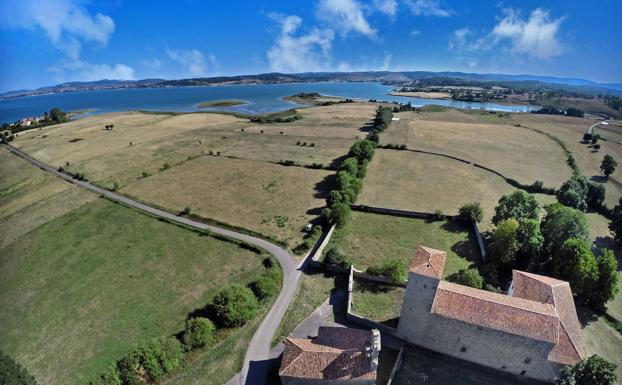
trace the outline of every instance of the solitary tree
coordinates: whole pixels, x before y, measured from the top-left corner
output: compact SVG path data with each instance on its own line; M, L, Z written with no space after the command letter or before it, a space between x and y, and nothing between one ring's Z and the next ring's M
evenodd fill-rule
M607 361L598 355L593 355L588 358L583 360L572 366L567 366L562 369L560 377L558 381L558 385L614 385L617 379L616 371L616 365Z
M608 178L615 170L616 166L617 168L617 163L615 159L611 156L607 154L608 155L605 155L602 161L600 168L601 172Z
M204 347L209 345L214 341L215 327L212 321L206 318L200 317L195 317L187 320L183 336L183 341L187 350L191 350Z

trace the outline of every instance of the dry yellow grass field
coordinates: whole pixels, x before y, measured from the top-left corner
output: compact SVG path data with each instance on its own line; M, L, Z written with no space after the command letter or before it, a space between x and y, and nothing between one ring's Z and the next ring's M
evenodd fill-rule
M0 201L0 248L6 247L22 236L53 219L97 198L97 196L62 181L29 164L3 149L0 152Z
M321 207L325 205L324 198L318 189L327 176L334 174L325 170L313 170L297 167L287 167L259 161L232 159L214 156L202 156L148 178L142 179L122 189L122 192L173 210L181 211L186 206L192 208L192 213L235 226L241 227L273 237L286 242L291 247L295 247L301 240L301 231L305 224L317 216Z
M559 145L544 135L518 127L514 127L504 115L475 112L464 112L451 109L440 112L399 113L400 121L393 122L381 136L381 143L407 144L409 148L447 154L486 166L524 184L530 184L539 179L547 186L558 188L571 174L571 169L565 164L566 156Z
M587 127L596 122L592 119L547 115L525 114L514 114L510 117L514 124L520 124L524 126L541 130L557 137L564 142L573 155L583 175L596 181L602 181L602 174L600 170L600 165L605 154L612 155L622 166L622 145L605 141L599 141L601 148L597 151L581 141ZM605 184L607 205L614 206L622 195L622 167L618 167Z
M368 205L419 211L434 212L437 208L448 214L456 214L464 203L476 201L480 202L484 210L484 219L481 226L487 228L494 213L494 208L502 195L515 189L505 182L502 178L468 164L438 156L411 152L378 149L368 169L362 192L357 203Z

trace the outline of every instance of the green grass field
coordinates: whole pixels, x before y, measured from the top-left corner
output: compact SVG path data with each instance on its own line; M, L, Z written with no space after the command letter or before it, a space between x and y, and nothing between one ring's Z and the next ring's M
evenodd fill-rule
M459 223L442 221L430 222L422 219L408 218L360 212L353 211L351 220L344 228L335 230L327 250L334 245L351 258L355 267L363 270L372 265L380 264L392 259L399 258L405 260L408 264L414 257L416 247L420 245L442 250L448 252L444 273L446 277L477 262L479 258L475 242L470 232Z
M236 244L157 220L128 208L101 199L74 210L39 227L0 251L0 348L28 367L41 384L81 383L121 356L142 337L170 335L183 330L183 323L188 313L205 306L217 290L232 282L243 284L251 282L260 274L263 256L242 248ZM213 361L224 379L239 369L235 355L222 353L222 359ZM251 323L228 341L234 351L243 351L255 326Z
M352 293L353 299L351 311L355 314L392 327L397 327L397 318L399 318L405 293L405 288L380 284L369 281L359 280L355 280L355 286Z

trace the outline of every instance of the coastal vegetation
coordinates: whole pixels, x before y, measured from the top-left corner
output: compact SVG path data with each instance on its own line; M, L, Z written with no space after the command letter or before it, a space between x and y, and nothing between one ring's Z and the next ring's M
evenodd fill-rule
M243 100L216 100L214 101L210 101L202 102L197 105L197 108L202 109L202 108L225 107L229 107L246 104L249 103Z

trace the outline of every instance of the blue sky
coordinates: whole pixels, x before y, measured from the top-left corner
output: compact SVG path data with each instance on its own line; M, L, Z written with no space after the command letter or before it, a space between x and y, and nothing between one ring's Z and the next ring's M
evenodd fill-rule
M622 82L622 50L620 45L622 1L532 1L366 0L259 1L127 0L90 1L78 0L0 0L0 91L30 88L72 80L167 78L246 74L276 71L285 72L369 70L445 70L582 77L601 82Z

